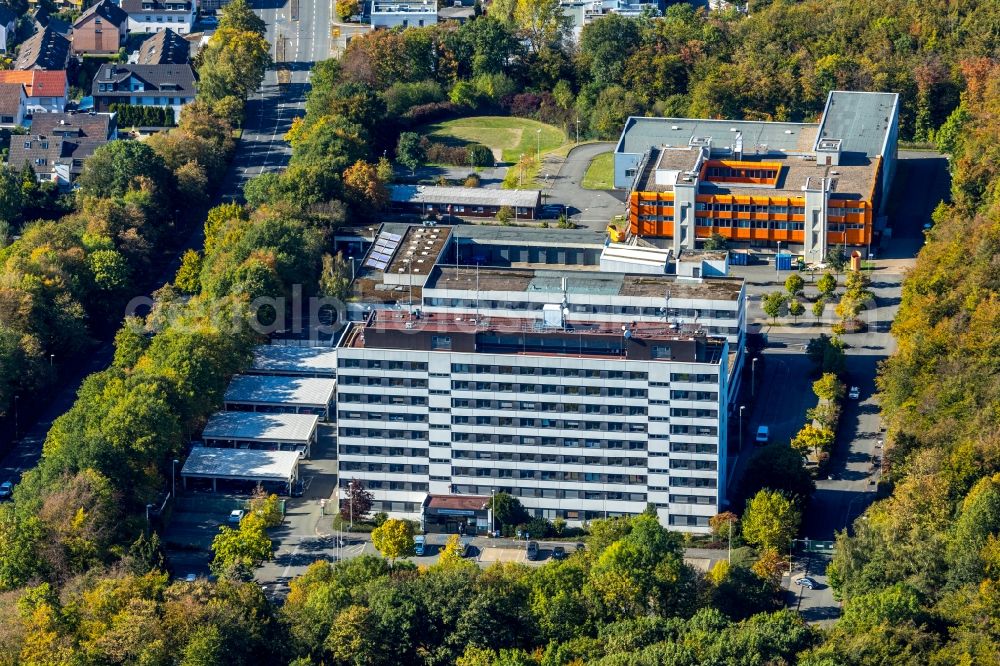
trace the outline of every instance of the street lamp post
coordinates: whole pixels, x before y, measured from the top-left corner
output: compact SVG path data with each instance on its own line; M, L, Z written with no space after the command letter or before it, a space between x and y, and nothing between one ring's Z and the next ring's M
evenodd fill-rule
M743 413L745 409L745 405L741 405L739 409L739 447L738 452L742 452L743 434Z
M351 268L352 282L354 281L355 277L355 265L353 256L349 256L348 258L350 262Z
M539 162L540 166L540 138L541 130L540 128L536 130L536 158Z
M755 368L758 358L754 357L752 360L752 370L751 393L751 397L753 398L755 394Z
M579 117L576 121L576 144L579 144L579 133L580 121Z
M523 186L524 154L525 153L521 153L519 160L519 188Z
M778 257L780 257L780 248L781 240L777 241L777 252L775 260L776 272L776 274L779 274L779 268L778 270L779 261Z
M151 530L150 512L154 505L151 504L146 504L146 515L147 528L150 532Z
M173 458L172 463L172 496L176 501L176 465L179 464L179 460Z

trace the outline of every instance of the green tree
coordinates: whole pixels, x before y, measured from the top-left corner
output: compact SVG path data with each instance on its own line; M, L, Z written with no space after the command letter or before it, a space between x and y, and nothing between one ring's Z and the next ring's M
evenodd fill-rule
M426 159L426 154L418 134L411 132L405 132L400 135L397 145L396 151L397 161L402 165L414 172L417 168L423 164Z
M793 274L789 275L784 284L785 288L789 295L793 297L802 292L804 285L804 281L800 275L794 272Z
M824 373L832 373L838 375L843 373L845 364L844 347L842 340L836 336L832 337L821 333L819 336L810 340L806 347L806 353L812 362L817 372Z
M251 513L244 516L237 530L222 525L211 546L214 556L211 566L215 575L244 579L252 575L252 570L271 558L272 544L264 529L264 519Z
M266 22L255 13L247 0L232 0L223 6L220 11L218 28L237 31L245 31L255 33L263 37L266 33Z
M0 169L0 220L9 224L19 219L25 204L25 194L22 187L23 182L20 174L13 169L14 165L2 165ZM1 248L5 243L0 243Z
M76 181L83 193L103 198L122 197L135 185L139 179L143 179L170 190L172 179L163 160L145 143L137 141L116 140L98 147L84 163L83 171Z
M125 319L122 326L115 335L115 342L114 366L123 369L129 369L134 367L142 355L149 348L150 340L146 334L142 318L131 316Z
M495 218L501 225L506 226L510 224L514 216L512 208L508 206L501 206L497 212Z
M805 306L796 298L792 298L788 303L788 310L790 317L791 315L796 322L798 317L802 315L805 311Z
M787 497L795 498L800 505L806 505L815 490L815 482L806 468L801 454L790 447L774 445L761 448L755 451L748 464L739 486L739 501L735 506L740 506L748 499L753 497L763 489L778 491Z
M202 268L202 256L196 251L188 248L182 256L181 264L174 279L174 285L181 291L188 294L197 294L200 290L200 275Z
M519 499L507 493L501 492L495 494L491 497L489 505L492 511L494 524L490 529L495 529L498 524L500 530L505 526L511 527L522 523L526 520L527 515Z
M389 559L391 564L397 559L412 556L414 550L413 525L407 521L390 518L382 525L372 531L371 536L374 547L385 557Z
M336 0L335 9L337 16L341 21L346 21L360 13L360 6L358 0Z
M816 281L817 288L821 296L825 298L830 298L836 290L837 286L837 279L833 273L827 272Z
M728 241L725 237L718 233L714 233L702 243L705 250L728 250Z
M847 263L848 258L844 249L842 246L834 246L827 251L826 262L828 264L838 273L842 272Z
M834 432L825 427L817 427L811 424L805 424L792 440L791 445L795 450L800 451L804 456L809 450L818 456L821 451L827 451L832 447L835 437Z
M93 251L87 258L88 264L93 276L95 286L100 290L106 292L120 292L126 289L130 283L130 268L127 260L118 250L108 249Z
M275 494L268 494L259 484L249 500L249 512L260 517L264 527L269 528L278 527L283 521L284 517L281 506L281 499Z
M786 295L782 292L772 292L763 296L762 301L762 308L765 314L771 318L773 324L778 316L782 313L787 301Z
M271 64L270 47L261 34L251 31L220 27L214 34L199 56L201 63L198 72L200 78L198 91L199 97L210 102L216 102L231 96L245 101L260 87L267 69Z
M826 300L822 296L812 304L811 309L811 313L815 318L818 324L819 323L824 313L826 305Z
M812 388L813 392L819 399L836 402L842 400L845 394L846 388L835 373L825 373L821 378L812 383Z
M750 544L762 549L772 549L782 552L787 550L798 529L801 515L793 503L777 491L762 489L749 502L741 520L743 538Z

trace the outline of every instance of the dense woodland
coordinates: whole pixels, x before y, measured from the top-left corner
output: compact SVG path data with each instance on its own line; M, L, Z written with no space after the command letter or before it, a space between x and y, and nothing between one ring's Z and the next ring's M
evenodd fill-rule
M1000 383L997 379L1000 354L1000 148L1000 83L993 2L751 2L749 15L696 12L686 5L672 5L663 20L608 17L585 28L579 49L558 40L563 26L549 2L497 0L490 15L463 25L377 33L353 40L343 58L317 64L305 116L288 134L295 153L285 173L258 177L246 187L247 205L219 205L207 214L204 251L187 253L173 284L161 288L149 317L128 319L117 335L114 365L84 382L74 407L52 426L39 467L27 473L0 515L0 663L5 664L522 664L970 664L1000 662ZM953 204L939 207L928 243L907 281L894 331L900 348L879 375L881 401L889 427L892 491L839 539L831 572L845 614L829 632L811 628L781 606L775 579L783 550L812 488L790 448L767 447L744 488L745 513L712 521L717 537L735 536L735 557L704 575L682 563L683 540L645 516L592 523L586 551L535 569L511 565L482 570L454 557L426 570L373 557L313 566L279 607L270 603L241 566L220 569L219 581L173 582L166 573L156 533L146 536L144 506L164 497L172 461L219 403L229 376L245 368L257 338L246 325L254 297L287 295L295 284L332 295L344 289L343 267L326 253L333 230L347 219L371 218L383 204L392 169L382 151L394 151L397 135L427 121L485 110L531 115L603 139L617 134L626 115L635 113L812 120L832 87L900 91L904 137L936 142L953 154ZM65 218L30 223L39 193L26 173L3 171L0 212L22 238L0 249L0 412L9 413L13 395L40 395L54 380L47 355L79 353L87 336L118 320L121 304L177 226L171 201L204 199L222 177L242 102L262 73L267 51L259 22L236 0L200 64L203 98L181 116L178 128L147 143L113 143L93 157Z

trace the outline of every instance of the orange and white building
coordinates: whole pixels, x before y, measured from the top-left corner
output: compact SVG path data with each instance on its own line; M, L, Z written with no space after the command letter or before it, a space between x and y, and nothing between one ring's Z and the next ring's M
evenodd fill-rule
M831 91L819 123L795 123L630 117L627 122L614 152L615 187L628 190L629 233L643 237L671 239L675 252L696 247L696 240L718 234L740 246L779 246L801 251L808 262L821 262L832 245L869 246L879 217L883 215L897 159L898 119L898 94Z

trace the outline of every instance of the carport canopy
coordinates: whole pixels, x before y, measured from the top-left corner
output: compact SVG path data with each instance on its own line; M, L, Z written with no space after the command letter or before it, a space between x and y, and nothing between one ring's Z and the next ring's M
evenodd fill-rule
M180 473L186 485L187 479L211 479L213 483L217 480L229 480L255 482L276 482L290 484L297 479L300 456L297 451L272 451L245 449L232 449L201 447L194 447L184 464Z

